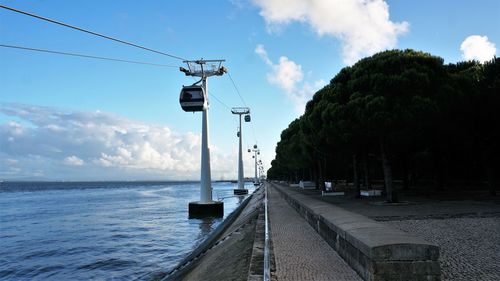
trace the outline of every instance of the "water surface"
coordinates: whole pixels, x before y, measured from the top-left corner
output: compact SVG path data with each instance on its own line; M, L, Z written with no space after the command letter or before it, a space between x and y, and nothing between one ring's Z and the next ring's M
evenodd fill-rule
M188 219L187 202L199 200L199 183L189 182L123 182L67 183L14 183L2 182L0 188L0 280L152 280L171 269L198 244L220 223L223 219ZM214 199L223 196L225 217L242 201L243 197L224 197L230 195L236 184L226 183L213 183ZM254 187L249 185L250 193Z

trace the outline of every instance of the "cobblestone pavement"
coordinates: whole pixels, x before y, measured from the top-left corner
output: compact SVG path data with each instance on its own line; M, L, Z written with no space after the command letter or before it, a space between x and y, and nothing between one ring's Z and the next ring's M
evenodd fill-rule
M400 204L388 205L378 204L384 201L385 197L372 197L355 200L346 196L321 196L318 191L302 191L301 193L310 195L312 197L335 205L344 209L364 215L376 220L391 220L424 219L461 218L466 217L500 217L500 200L436 200L413 196L402 196L401 201L406 203Z
M442 280L465 281L475 280L476 281L496 281L500 280L500 217L492 217L488 218L462 218L406 220L382 222L407 232L415 234L430 242L437 244L440 248L440 258L442 273Z
M324 240L304 219L281 198L276 190L269 186L268 190L269 202L269 214L271 237L273 245L276 267L275 277L278 281L283 280L291 281L296 280L319 280L323 281L332 280L344 281L351 280L362 280Z

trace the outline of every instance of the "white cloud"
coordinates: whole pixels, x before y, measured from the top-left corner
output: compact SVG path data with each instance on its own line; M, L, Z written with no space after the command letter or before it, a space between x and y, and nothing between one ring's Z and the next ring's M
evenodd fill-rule
M272 66L273 64L271 60L269 58L267 52L262 44L258 44L255 50L255 53L259 55L267 65Z
M487 36L471 35L464 40L461 44L460 49L462 52L462 57L466 60L476 60L482 62L492 60L496 53L496 49L495 44L489 41Z
M288 92L294 92L297 83L303 80L303 74L301 65L296 64L295 62L290 60L286 56L281 56L278 64L272 66L273 71L267 74L267 78L270 83L278 86L282 88Z
M294 21L307 24L320 36L332 36L340 40L342 44L342 55L344 63L351 65L361 58L396 46L398 36L407 32L409 28L408 22L392 22L389 18L389 5L383 0L258 0L252 1L261 8L260 15L265 19L269 31L273 32Z
M67 165L72 166L80 166L84 165L84 161L76 156L74 155L73 155L65 158L63 162Z
M201 137L197 134L191 133L179 134L164 126L147 124L126 118L98 111L94 112L73 112L47 107L20 105L0 105L0 113L13 117L16 121L10 121L0 124L0 158L5 164L0 163L0 176L15 177L26 177L43 175L52 179L114 179L118 180L141 179L157 179L170 180L199 179ZM235 154L227 155L211 146L212 156L212 170L224 174L229 178L237 173L235 169L237 158ZM214 179L219 178L219 174L213 173Z
M302 81L304 77L302 66L284 56L280 56L278 64L274 64L270 59L263 45L259 44L256 48L255 51L267 65L271 67L272 71L267 74L267 79L270 84L277 86L283 89L294 105L297 112L300 113L304 113L305 105L309 99L310 100L315 91L316 91L326 83L322 80L316 81L312 84L305 82L300 87L299 85Z

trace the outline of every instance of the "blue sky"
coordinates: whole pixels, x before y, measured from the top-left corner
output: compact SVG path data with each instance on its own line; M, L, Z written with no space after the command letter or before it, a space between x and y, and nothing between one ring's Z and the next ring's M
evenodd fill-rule
M243 126L244 149L258 142L265 168L269 168L280 133L294 119L302 114L304 104L315 91L327 83L340 69L376 52L393 48L422 50L443 57L447 63L470 59L484 60L498 54L497 47L500 42L500 0L389 1L375 0L271 0L149 1L97 0L75 1L51 0L39 1L14 1L0 0L1 4L47 17L189 59L227 59L225 64L252 113L252 123ZM104 61L0 48L0 179L112 180L167 179L199 179L201 115L181 111L178 101L180 87L194 82L174 67L156 67ZM5 10L0 8L0 44L11 45L180 66L181 61L89 35ZM210 134L213 179L235 178L237 173L237 117L227 108L244 105L227 76L209 78L210 106ZM251 156L245 152L245 175L253 175Z

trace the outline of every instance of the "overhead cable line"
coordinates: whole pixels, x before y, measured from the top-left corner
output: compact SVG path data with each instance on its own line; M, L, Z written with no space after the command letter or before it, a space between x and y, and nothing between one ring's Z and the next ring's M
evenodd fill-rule
M232 109L223 102L216 96L214 95L212 91L209 91L208 94L216 100L222 105L228 109L230 109L228 110ZM199 81L192 76L191 77L194 81L198 81L195 84L199 82Z
M230 72L227 72L228 76L230 79L236 92L240 98L240 99L245 107L248 107L245 102L235 82L231 76ZM252 131L252 132L254 139L254 140L257 144L257 142L256 136L253 124L253 122L250 123Z
M17 49L29 51L43 52L46 53L63 55L70 56L80 57L94 59L104 60L111 61L128 63L146 65L162 67L171 67L176 68L179 66L172 65L168 65L145 62L127 60L114 58L104 57L89 55L74 53L72 53L57 51L42 49L19 46L8 45L0 44L0 47L7 48Z
M42 20L46 21L66 27L90 34L96 36L131 46L159 54L173 58L185 61L186 59L184 58L156 50L139 45L122 40L105 35L68 24L58 21L37 15L27 12L15 9L15 8L8 7L0 4L0 8L6 9L15 12L22 14Z
M213 94L214 93L210 91L208 94L212 97L214 98L221 104L229 110L230 110L232 109L228 106Z
M239 90L229 72L227 72L228 76L230 79L234 87L242 102L245 107L248 107L245 102Z
M253 124L253 122L251 122L251 126L252 132L254 138L254 142L257 144L258 143L255 132Z

